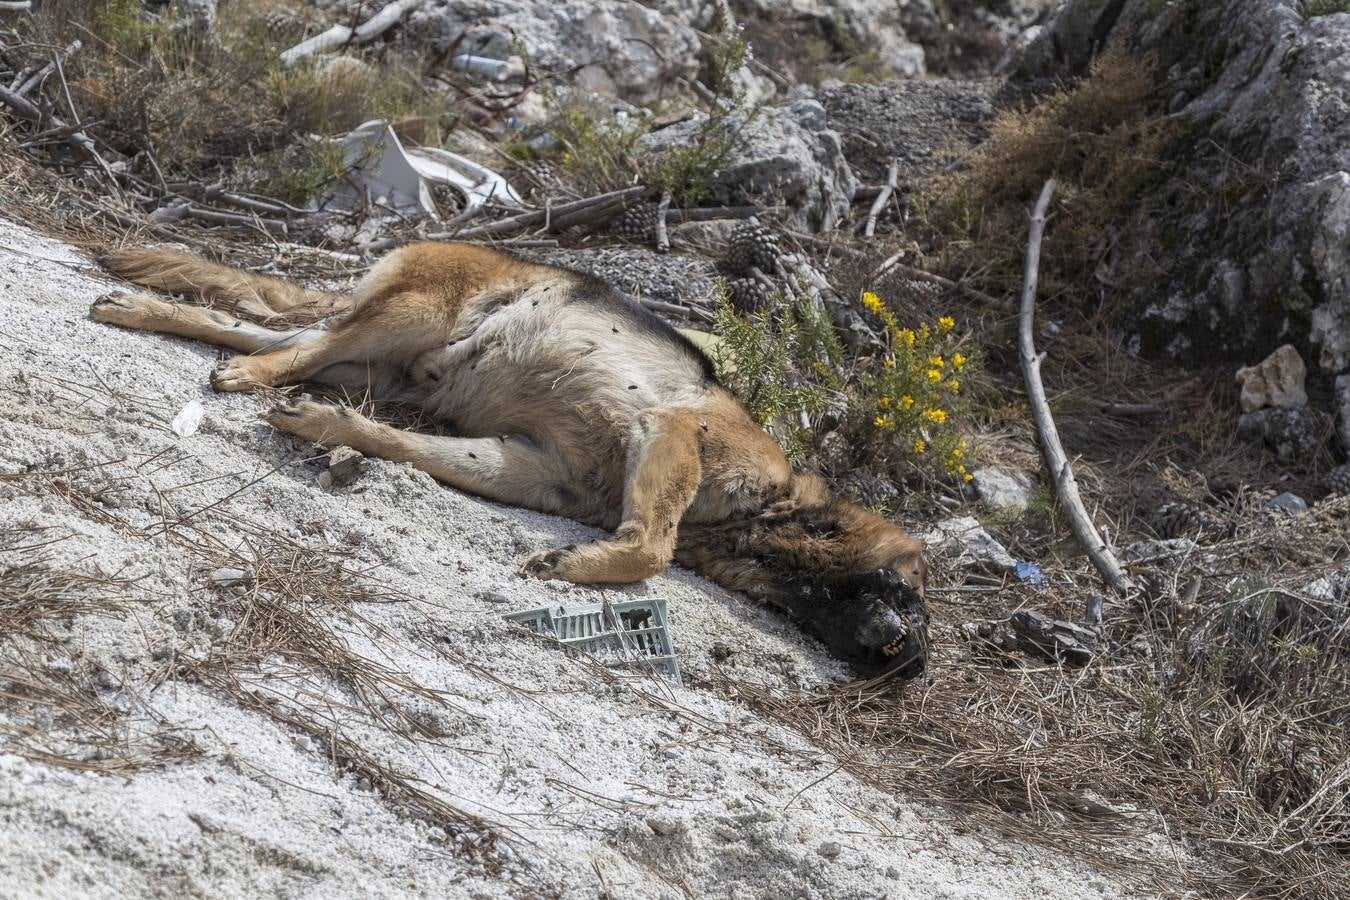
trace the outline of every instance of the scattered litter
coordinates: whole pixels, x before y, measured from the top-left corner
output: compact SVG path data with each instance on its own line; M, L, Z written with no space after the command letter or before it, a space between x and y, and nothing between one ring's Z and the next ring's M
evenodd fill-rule
M537 633L555 637L570 654L584 653L597 657L610 666L657 670L678 684L682 683L669 632L665 599L658 599L544 608L509 614L504 618L526 625Z
M452 57L451 64L454 69L491 78L500 81L524 73L523 61L518 56L502 59L466 54L457 54Z
M234 568L219 568L212 572L210 579L216 586L227 587L245 583L250 579L250 573L242 569Z
M1308 507L1306 501L1297 495L1290 492L1283 492L1265 504L1266 511L1294 516L1301 515L1307 511Z
M1086 665L1091 659L1097 642L1097 635L1092 629L1078 624L1059 619L1053 619L1038 611L1023 609L1012 614L1011 624L1022 649L1054 661L1076 666Z
M1048 581L1042 569L1036 564L1032 562L1018 561L1015 570L1018 579L1039 590L1048 587Z
M180 437L188 437L197 432L204 414L204 406L200 399L192 399L175 416L171 423L171 430Z
M345 209L361 209L370 201L402 214L419 214L439 220L428 183L444 184L459 192L464 198L466 212L490 202L516 206L524 205L521 198L504 177L492 170L457 154L436 148L405 149L387 121L373 120L363 124L342 138L344 167L349 173L338 184L328 204Z

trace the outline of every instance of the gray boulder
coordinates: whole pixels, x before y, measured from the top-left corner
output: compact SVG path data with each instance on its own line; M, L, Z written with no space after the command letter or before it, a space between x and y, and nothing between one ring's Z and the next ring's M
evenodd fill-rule
M731 151L716 171L708 174L714 200L726 204L786 205L788 225L799 230L828 230L848 213L857 182L843 154L839 135L828 128L825 109L814 100L799 100L787 106L755 112L737 111L712 128L715 137L732 137ZM667 153L686 152L699 141L707 120L701 115L644 136L641 142L643 155L651 159Z
M675 93L679 79L694 79L699 71L701 42L693 26L702 4L696 2L666 3L666 12L629 0L435 0L409 16L408 31L443 49L460 38L454 52L505 60L523 50L532 67L572 74L573 81L581 87L643 106ZM485 19L503 27L469 27Z
M1010 513L1020 513L1029 506L1034 496L1035 480L1024 472L1008 472L994 467L976 468L972 473L972 483L981 502L992 509Z
M1297 409L1265 408L1243 414L1238 421L1238 435L1246 440L1265 443L1281 461L1288 463L1309 462L1320 445L1325 432L1325 425L1321 416L1306 408Z
M906 33L905 22L938 22L932 0L739 0L733 6L759 18L815 20L840 49L857 52L871 50L876 52L878 61L892 74L903 77L921 77L927 72L923 48L910 40Z
M1341 444L1341 448L1346 457L1350 459L1350 374L1338 377L1335 382L1334 394L1335 398L1334 402L1337 418L1337 434Z
M1159 235L1167 260L1164 281L1141 293L1135 314L1133 346L1153 357L1253 359L1288 341L1295 344L1315 368L1328 375L1350 369L1350 51L1350 14L1317 15L1304 20L1292 3L1275 0L1220 0L1161 4L1152 0L1068 0L1012 64L1013 75L1030 78L1083 74L1093 54L1105 47L1119 46L1155 63L1181 142L1172 176L1195 201L1183 201Z
M935 525L933 530L923 536L923 541L932 553L946 556L955 566L969 566L997 573L1012 572L1018 564L1005 547L986 531L974 517L964 516L941 521Z

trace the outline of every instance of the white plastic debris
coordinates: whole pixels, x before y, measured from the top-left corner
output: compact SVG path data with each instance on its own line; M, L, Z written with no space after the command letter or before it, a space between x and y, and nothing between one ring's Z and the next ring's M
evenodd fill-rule
M454 69L480 75L497 80L503 80L512 76L523 74L523 62L518 55L503 59L465 54L457 54L451 58L451 64Z
M464 157L436 148L405 149L390 125L381 119L362 124L342 139L344 166L350 173L338 186L330 202L340 208L360 209L370 200L402 214L421 214L434 219L438 218L428 184L445 184L464 196L466 211L476 208L489 201L512 205L523 205L523 201L503 176Z
M204 413L204 406L200 399L193 399L186 404L175 416L171 422L171 430L180 437L187 437L195 434L201 423Z

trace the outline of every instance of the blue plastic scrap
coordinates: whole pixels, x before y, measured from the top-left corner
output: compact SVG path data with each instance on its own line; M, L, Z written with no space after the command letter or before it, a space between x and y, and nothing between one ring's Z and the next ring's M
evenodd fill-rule
M1048 581L1042 569L1036 564L1032 562L1018 561L1015 570L1018 579L1037 589L1042 589L1048 587Z

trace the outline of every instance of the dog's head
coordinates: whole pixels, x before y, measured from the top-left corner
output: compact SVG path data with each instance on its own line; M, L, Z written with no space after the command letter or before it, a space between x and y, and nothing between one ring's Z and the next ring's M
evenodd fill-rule
M682 532L680 556L726 586L742 590L785 610L864 676L892 675L907 679L919 675L926 666L928 650L928 616L923 597L927 573L922 544L890 522L850 502L830 496L818 479L798 477L791 500L768 510L733 531L722 529L708 540L694 539L688 549Z

